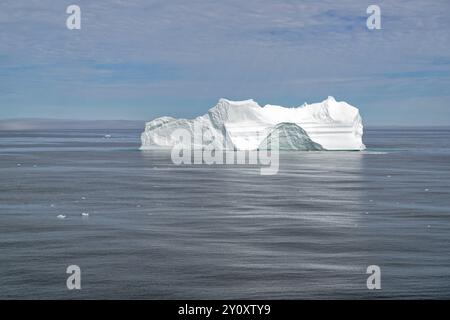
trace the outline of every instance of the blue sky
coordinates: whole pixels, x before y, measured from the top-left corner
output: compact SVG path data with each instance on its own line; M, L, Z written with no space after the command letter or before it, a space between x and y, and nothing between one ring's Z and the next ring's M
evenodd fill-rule
M292 106L321 101L330 95L359 107L366 125L450 125L450 1L433 0L350 1L252 0L243 1L175 0L152 1L136 0L83 1L17 0L3 0L0 4L0 118L130 119L149 120L158 116L194 117L203 114L222 97L236 100L253 98L262 105L267 103ZM381 6L382 30L367 30L366 25L366 9L371 3ZM80 5L82 13L81 30L67 30L66 25L66 7L71 4Z

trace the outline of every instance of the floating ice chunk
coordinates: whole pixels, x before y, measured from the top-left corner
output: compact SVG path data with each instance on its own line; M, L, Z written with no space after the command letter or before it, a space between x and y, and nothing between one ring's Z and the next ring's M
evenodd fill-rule
M106 134L107 135L103 135L105 136L103 137L108 139L112 137L110 134Z
M20 167L22 165L19 163L17 163L17 167Z
M90 214L86 212L82 212L81 215L83 217L89 217Z
M82 198L81 196L81 200L86 200L86 197L83 196Z
M56 217L59 219L65 219L66 217L66 215L62 214L61 214Z
M289 108L273 105L259 106L254 100L234 101L222 99L204 115L191 120L161 117L147 123L144 131L141 136L141 151L161 147L172 147L180 143L179 138L172 134L179 128L189 132L193 141L182 141L191 147L199 149L211 144L217 150L255 150L267 146L264 142L270 134L277 130L283 135L283 147L292 150L318 150L365 150L362 140L363 132L362 120L358 109L345 102L338 102L333 97L329 97L322 102L293 108Z

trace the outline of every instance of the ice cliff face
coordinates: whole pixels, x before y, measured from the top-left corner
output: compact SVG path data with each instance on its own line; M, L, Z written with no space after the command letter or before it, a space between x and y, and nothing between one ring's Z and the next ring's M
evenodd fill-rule
M254 100L236 101L220 99L217 105L209 110L207 114L191 120L162 117L147 123L144 131L141 136L142 150L163 147L171 147L180 142L180 138L173 134L177 129L183 129L192 137L181 142L195 148L202 148L206 145L212 146L216 149L253 150L270 148L268 141L271 134L277 133L279 138L279 146L281 150L361 150L366 149L362 141L363 129L362 121L358 109L344 102L337 102L332 96L321 102L294 108L287 108L273 105L259 106Z

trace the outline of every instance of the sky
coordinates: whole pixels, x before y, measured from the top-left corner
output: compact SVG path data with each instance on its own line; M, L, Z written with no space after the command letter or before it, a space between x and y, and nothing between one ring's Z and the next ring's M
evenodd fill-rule
M274 104L292 107L324 100L329 95L359 107L365 125L450 125L450 0L404 0L372 1L231 0L223 1L199 0L164 0L160 1L130 0L70 0L2 0L0 4L0 119L25 118L150 120L163 115L188 118L202 115L222 97L233 100L254 99L261 105ZM81 9L81 30L69 30L66 26L66 7L76 3ZM377 4L381 10L381 30L369 30L366 25L367 6Z

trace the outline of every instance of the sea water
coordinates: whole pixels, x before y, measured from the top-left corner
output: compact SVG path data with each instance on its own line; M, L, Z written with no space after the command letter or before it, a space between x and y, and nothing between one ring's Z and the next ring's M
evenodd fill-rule
M298 299L309 298L450 298L450 128L367 128L363 137L368 150L361 152L281 152L278 175L260 176L260 167L253 165L173 165L169 151L139 151L139 130L0 131L0 298L50 299L87 298L141 298L145 299L246 298ZM68 290L66 268L75 264L81 269L81 290ZM371 265L378 265L381 271L381 290L368 290L366 269Z

